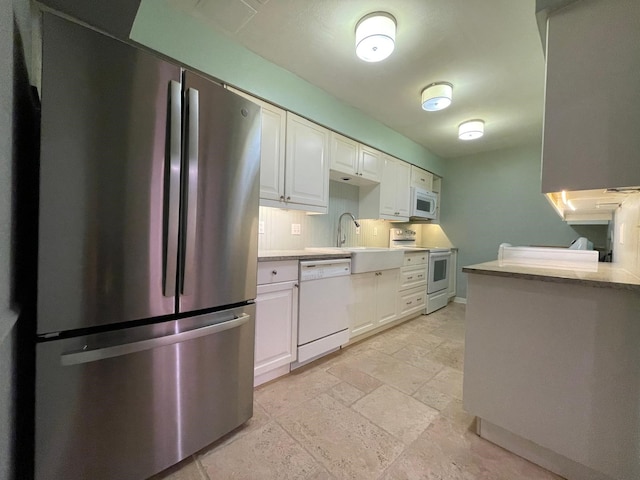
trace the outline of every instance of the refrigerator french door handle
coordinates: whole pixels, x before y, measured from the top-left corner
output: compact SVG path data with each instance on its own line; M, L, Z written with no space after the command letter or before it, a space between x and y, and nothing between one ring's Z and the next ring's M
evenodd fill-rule
M170 81L169 93L170 107L169 169L168 210L167 227L163 244L165 245L163 294L167 297L173 297L176 293L177 259L178 255L179 209L180 197L181 153L182 114L181 109L181 83L174 81Z
M63 366L68 366L84 364L156 348L186 341L218 333L241 326L248 322L251 316L247 314L242 314L230 320L175 334L128 343L90 350L82 350L68 353L61 355L60 359Z
M193 286L196 238L197 205L198 197L198 162L199 154L198 150L199 144L199 91L193 88L189 88L187 93L188 97L188 157L187 161L188 175L188 184L185 243L185 247L181 291L182 295L188 295L192 293Z

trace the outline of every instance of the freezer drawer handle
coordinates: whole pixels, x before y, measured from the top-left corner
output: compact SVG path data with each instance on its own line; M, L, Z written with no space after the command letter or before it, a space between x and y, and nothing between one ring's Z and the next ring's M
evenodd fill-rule
M176 293L176 286L179 218L179 205L181 166L181 88L180 83L171 80L170 85L170 142L168 199L167 203L168 207L168 224L164 243L165 247L164 272L164 296L173 297Z
M222 332L234 328L238 327L248 322L251 317L247 314L242 314L229 321L218 323L195 329L171 335L124 344L91 350L82 350L68 353L61 355L61 365L68 366L82 364L120 356L186 341Z

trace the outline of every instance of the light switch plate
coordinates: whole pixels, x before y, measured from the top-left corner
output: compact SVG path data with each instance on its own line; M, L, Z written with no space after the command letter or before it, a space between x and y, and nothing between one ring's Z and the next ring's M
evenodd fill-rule
M294 235L300 235L301 233L301 225L299 224L291 224L291 234Z
M375 227L373 229L373 236L377 236L378 234L378 229L379 228Z
M360 227L356 227L356 235L359 235L360 233Z
M259 234L264 234L265 232L265 225L264 221L259 221Z

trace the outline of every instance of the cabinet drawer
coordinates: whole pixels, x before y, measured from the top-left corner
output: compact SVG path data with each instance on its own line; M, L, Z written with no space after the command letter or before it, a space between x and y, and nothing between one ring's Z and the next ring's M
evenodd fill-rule
M403 265L408 266L426 264L427 260L428 252L426 251L420 251L416 252L405 252Z
M403 316L419 310L424 309L426 302L426 296L427 294L425 286L412 289L402 293L399 298L400 303L398 306L399 316Z
M426 265L418 265L416 266L402 267L401 271L400 280L400 290L404 290L409 288L421 286L426 285L427 281L427 270Z
M260 262L258 263L257 284L260 285L272 283L297 280L298 278L298 260L285 260L281 261L274 261Z

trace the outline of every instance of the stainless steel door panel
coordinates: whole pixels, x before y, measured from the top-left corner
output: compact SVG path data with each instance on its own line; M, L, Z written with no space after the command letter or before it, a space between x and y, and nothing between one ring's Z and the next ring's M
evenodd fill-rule
M170 81L180 81L180 69L132 47L49 14L44 14L43 29L42 113L38 295L38 333L75 329L173 313L175 309L175 289L167 288L169 296L163 294L164 258L177 258L177 244L172 252L167 252L165 213L168 208L168 193L169 159L177 147L168 140L168 125L176 125L175 114L169 122Z
M181 312L231 304L254 298L256 294L260 143L260 107L197 75L186 72L183 87L188 98L187 111L185 116L187 144L184 159L191 158L197 141L198 160L196 168L189 166L189 174L183 175L182 241L181 256L183 262L179 306ZM194 124L193 111L196 100L199 113L197 117L197 136L193 133ZM188 214L195 207L195 226ZM193 181L193 171L197 171L197 182Z
M69 478L99 480L144 479L194 453L250 418L253 404L253 369L255 304L242 308L148 326L132 328L84 337L51 341L37 345L36 426L36 477L40 480Z

